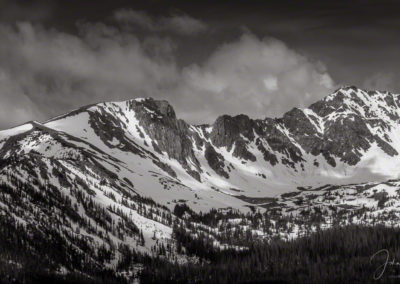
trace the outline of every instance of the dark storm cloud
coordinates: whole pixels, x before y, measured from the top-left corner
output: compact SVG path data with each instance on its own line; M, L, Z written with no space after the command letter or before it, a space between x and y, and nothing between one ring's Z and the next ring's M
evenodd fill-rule
M27 20L35 22L39 22L49 18L53 11L54 3L47 1L40 2L36 1L26 1L4 0L0 0L0 21L6 22L10 22L10 23L21 20Z

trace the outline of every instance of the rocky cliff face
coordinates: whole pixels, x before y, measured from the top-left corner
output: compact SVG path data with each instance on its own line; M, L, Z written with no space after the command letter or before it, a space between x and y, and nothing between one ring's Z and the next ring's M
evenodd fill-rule
M245 115L219 117L211 125L191 125L177 118L173 107L167 102L149 98L96 104L84 107L45 123L33 122L0 132L0 213L4 227L26 237L26 247L33 251L39 260L43 255L43 249L53 244L51 252L62 252L63 258L55 257L64 270L69 260L74 259L79 268L85 263L91 267L116 268L134 251L156 256L160 254L174 262L185 260L182 249L178 249L173 228L176 223L184 224L195 235L200 231L220 247L227 239L226 231L236 232L239 227L244 238L249 231L258 238L293 237L293 230L302 233L310 231L310 224L319 224L318 228L331 226L333 218L340 224L376 222L377 218L389 225L398 224L400 149L400 95L383 92L368 92L352 87L340 89L305 109L294 108L279 118L252 119ZM221 209L218 213L214 210L209 216L229 211L230 218L211 226L201 222L192 211L207 212L213 209ZM250 208L260 210L263 214L248 215ZM230 243L237 246L236 240Z
M228 204L240 206L244 203L231 198L238 191L257 196L271 195L300 186L336 182L357 182L379 177L397 177L397 167L400 163L398 157L400 149L400 100L399 95L383 92L368 92L352 87L340 89L305 109L294 108L278 118L252 119L245 115L230 116L222 114L212 125L191 125L178 118L172 106L166 101L155 100L151 98L98 104L85 107L54 119L44 124L36 123L33 128L41 131L0 132L0 157L4 166L11 157L16 158L36 151L35 157L50 156L54 159L58 157L61 150L57 147L67 147L64 140L61 146L45 142L67 134L74 142L68 144L71 154L75 150L80 154L84 143L87 148L83 160L97 153L105 170L114 167L116 180L128 180L143 193L158 200L166 197L160 193L159 189L171 191L168 195L169 200L197 197L193 204L199 208L211 204ZM212 190L216 196L205 194L202 199L195 190Z
M213 125L211 134L210 135L211 142L217 147L226 147L229 152L234 146L233 156L247 160L255 161L256 157L250 152L248 150L246 146L246 141L254 141L254 135L255 121L251 120L248 116L244 115L240 115L233 117L227 115L223 115L217 119Z
M317 167L321 166L334 168L339 165L356 166L374 144L387 155L393 157L398 155L398 148L390 138L391 132L398 126L399 112L398 105L399 97L390 93L368 92L352 87L340 89L305 109L294 108L286 113L280 118L252 119L245 115L230 116L226 115L219 116L212 125L192 126L177 118L174 109L168 102L151 99L132 100L127 102L127 109L133 112L144 133L151 138L152 150L159 154L166 154L169 159L175 159L190 176L201 182L204 168L199 161L204 157L209 166L219 177L228 179L229 175L231 159L238 159L244 164L262 162L268 164L263 168L272 168L279 164L297 173L306 171L307 164ZM100 111L99 121L108 121L103 125L93 125L93 129L104 129L105 141L110 141L112 136L122 136L117 133L123 131L119 126L118 117ZM124 143L123 138L119 147L128 147L129 152L135 150L131 143ZM230 159L224 157L229 152ZM199 158L198 150L203 151Z
M152 145L155 151L161 154L163 152L167 153L168 157L177 160L187 171L191 176L198 180L199 180L200 165L194 154L191 138L195 133L190 132L190 126L185 121L178 119L172 106L166 101L158 101L150 98L145 100L137 101L133 100L129 102L129 108L133 111L140 124L146 131L146 133L153 141ZM189 165L190 162L195 166L193 171Z

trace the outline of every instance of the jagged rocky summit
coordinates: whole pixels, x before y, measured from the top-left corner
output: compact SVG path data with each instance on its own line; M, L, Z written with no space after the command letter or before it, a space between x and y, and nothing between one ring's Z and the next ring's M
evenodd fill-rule
M17 173L20 179L36 179L40 182L48 182L68 186L72 185L78 177L92 176L92 182L102 181L114 188L133 191L137 195L150 197L172 209L176 200L183 200L196 210L231 207L240 209L247 208L246 197L270 197L306 186L319 186L327 184L345 184L384 180L398 177L400 142L399 116L399 95L386 92L373 91L369 92L353 87L344 87L305 109L294 108L279 118L251 119L246 115L221 115L212 125L191 125L177 117L173 108L167 101L155 100L151 98L93 104L55 118L45 123L31 122L18 127L0 132L0 174Z

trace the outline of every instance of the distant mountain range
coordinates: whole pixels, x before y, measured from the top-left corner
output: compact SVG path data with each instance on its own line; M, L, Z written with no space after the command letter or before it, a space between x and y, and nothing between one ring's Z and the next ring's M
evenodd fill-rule
M245 115L230 116L222 114L212 125L191 125L177 117L173 108L168 102L149 98L136 99L120 102L107 102L86 106L42 123L34 121L0 132L0 214L8 225L16 229L23 225L29 243L32 234L38 234L45 239L53 233L60 239L66 255L84 259L91 267L116 269L123 255L121 247L125 246L137 252L152 255L168 248L167 258L190 262L188 254L178 248L173 228L177 221L200 224L210 229L220 226L189 218L215 209L220 212L230 212L231 219L244 220L246 213L258 211L262 213L279 210L281 216L300 214L304 208L317 207L325 209L319 224L329 228L333 209L326 209L340 204L347 213L366 207L371 214L379 214L388 208L396 208L400 173L400 95L387 92L366 91L353 87L343 87L305 109L294 108L279 118L252 119ZM215 246L244 247L244 243L232 243L208 230L215 240ZM306 228L294 223L293 229L275 233L285 238L295 237ZM47 258L61 271L70 271L77 268L64 261L54 261L53 256ZM258 223L252 232L261 237L271 237L272 233L261 229ZM32 245L32 255L40 254L39 250ZM112 253L107 257L100 254L101 249ZM362 218L355 217L354 222L359 223ZM87 259L88 250L91 260Z

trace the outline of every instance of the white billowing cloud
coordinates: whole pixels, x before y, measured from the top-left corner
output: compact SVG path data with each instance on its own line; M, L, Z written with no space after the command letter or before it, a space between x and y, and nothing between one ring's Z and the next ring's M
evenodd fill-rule
M114 12L113 16L115 20L122 23L130 25L136 25L142 28L146 29L150 31L170 31L185 35L190 35L199 33L204 32L207 28L206 24L185 14L177 15L172 15L168 17L153 18L144 12L140 11L136 11L131 9L122 9Z
M13 91L9 88L5 91L0 92L0 98L3 108L12 103L12 107L18 105L34 109L32 105L21 98L28 98L43 112L45 117L50 117L80 106L100 101L118 100L144 96L156 95L163 89L178 78L175 64L171 57L171 53L174 48L172 43L168 40L148 38L142 41L133 36L102 25L93 25L82 27L81 37L33 26L29 23L20 23L14 28L7 26L0 26L0 67L6 75L3 80L3 84L13 86ZM15 115L9 118L5 117L1 124L22 123L30 113L26 111L26 115ZM31 119L37 118L31 113ZM20 97L20 101L13 98Z
M198 121L203 117L210 117L214 118L216 113L224 113L235 114L244 113L257 118L263 118L267 116L280 116L291 107L298 106L307 106L323 96L329 93L333 86L332 80L321 63L313 63L303 56L290 49L282 42L275 39L260 39L251 34L246 33L237 41L225 44L215 51L203 65L194 65L184 68L182 76L184 80L181 98L187 99L180 102L187 105L191 101L197 101L196 108L191 109L192 114L187 113L184 115ZM205 115L206 111L210 115Z
M169 37L151 36L140 39L130 32L102 24L88 24L80 26L79 36L48 29L28 23L19 23L15 27L0 25L0 108L0 127L10 126L34 119L39 120L52 117L84 105L101 101L111 101L150 96L168 100L176 109L178 116L192 123L209 123L222 114L237 114L244 113L256 118L263 118L267 116L281 116L283 112L295 106L305 106L328 94L333 84L329 75L321 63L310 61L289 48L283 43L274 39L260 39L248 32L235 41L221 45L203 63L180 67L176 63L176 43Z
M276 91L278 89L277 78L272 76L268 76L263 80L265 87L267 91Z
M332 79L327 72L322 74L318 74L316 75L316 79L319 80L320 84L328 89L331 89L333 87L333 83Z

